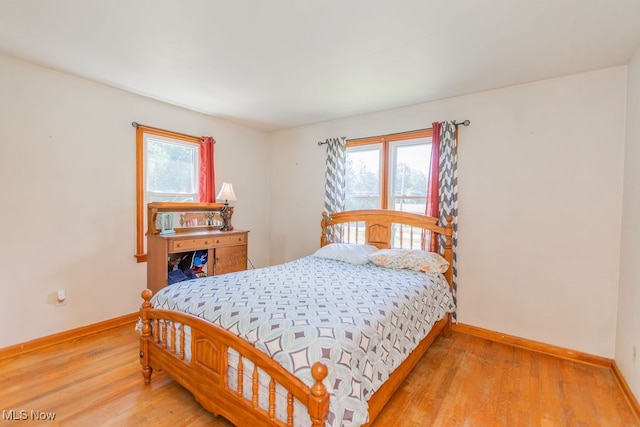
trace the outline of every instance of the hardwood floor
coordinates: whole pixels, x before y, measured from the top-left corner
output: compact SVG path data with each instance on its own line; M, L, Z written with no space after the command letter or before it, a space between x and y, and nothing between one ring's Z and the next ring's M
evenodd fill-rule
M577 363L454 332L450 338L439 338L408 377L380 415L373 427L400 426L626 426L640 426L609 370ZM206 426L230 427L230 423L205 411L186 390L162 373L155 372L150 386L144 386L138 359L138 339L132 325L117 328L20 356L0 360L0 427L12 425L30 426L19 418L35 421L34 416L46 417L48 413L56 413L54 422L38 420L38 425L85 426Z

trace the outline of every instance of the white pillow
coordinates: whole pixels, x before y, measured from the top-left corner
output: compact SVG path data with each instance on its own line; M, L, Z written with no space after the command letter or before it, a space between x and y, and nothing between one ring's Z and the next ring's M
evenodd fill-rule
M364 244L331 243L317 250L313 255L317 257L342 261L353 264L365 264L370 261L369 256L379 250L375 246Z

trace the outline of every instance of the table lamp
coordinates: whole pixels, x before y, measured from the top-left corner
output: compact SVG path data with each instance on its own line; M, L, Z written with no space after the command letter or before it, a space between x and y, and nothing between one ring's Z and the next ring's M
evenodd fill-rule
M219 202L220 201L224 200L224 206L221 211L220 214L223 221L223 226L219 229L222 231L230 231L234 229L231 223L231 218L233 214L233 207L228 204L229 201L235 201L237 200L231 183L223 183L221 189L216 198Z

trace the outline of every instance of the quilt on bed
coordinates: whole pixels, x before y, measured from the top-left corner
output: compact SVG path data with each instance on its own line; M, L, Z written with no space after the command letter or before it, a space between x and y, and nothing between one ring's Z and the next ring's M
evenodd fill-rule
M309 256L291 262L270 267L181 282L163 289L151 300L155 308L182 311L207 320L236 334L267 354L310 387L313 383L310 368L315 361L322 361L330 368L325 384L331 396L328 423L333 426L359 426L367 421L368 399L427 334L435 322L453 310L453 299L444 276L411 271L382 268L371 264L359 265Z

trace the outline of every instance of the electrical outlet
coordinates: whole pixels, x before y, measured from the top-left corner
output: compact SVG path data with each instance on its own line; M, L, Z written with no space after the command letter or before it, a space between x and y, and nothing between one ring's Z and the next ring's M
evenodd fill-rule
M59 289L55 295L56 300L55 303L56 308L57 307L62 306L66 304L66 291L61 289L60 291Z
M637 351L635 344L632 349L632 361L634 362L636 361Z

